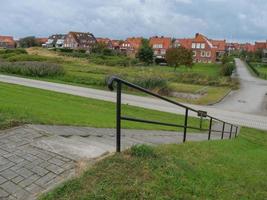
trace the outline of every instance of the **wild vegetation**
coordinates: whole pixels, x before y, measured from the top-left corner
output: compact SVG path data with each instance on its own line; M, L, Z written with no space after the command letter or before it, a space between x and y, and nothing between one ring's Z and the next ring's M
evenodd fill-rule
M215 200L219 199L223 200L236 199L253 199L264 200L267 196L267 173L266 169L267 159L267 132L246 128L242 128L240 135L237 139L232 140L205 142L189 142L182 145L162 145L157 147L143 146L136 146L131 149L120 154L116 154L108 157L89 168L79 177L66 182L52 191L39 198L43 200L102 199L208 199Z

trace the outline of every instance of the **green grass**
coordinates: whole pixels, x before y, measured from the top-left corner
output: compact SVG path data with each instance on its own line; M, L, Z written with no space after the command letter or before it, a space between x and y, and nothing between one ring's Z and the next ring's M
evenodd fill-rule
M0 127L5 128L13 124L24 123L68 125L86 126L106 128L110 128L115 127L115 105L114 103L91 99L48 91L8 84L0 83ZM184 125L184 117L179 115L156 111L124 105L122 109L124 115L140 118L172 123ZM130 122L123 122L122 125L125 128L148 129L173 130L177 131L181 129L151 125L147 124ZM189 123L190 126L199 126L199 120L196 118L190 118ZM207 128L207 121L205 125Z
M144 146L136 147L121 154L117 154L104 159L88 169L86 172L79 177L66 182L59 187L41 197L40 200L66 200L105 199L182 199L190 200L193 199L228 200L245 199L265 200L267 197L267 172L266 168L267 164L267 132L246 128L242 128L240 136L234 140L217 141L207 142L194 142L181 145L164 145L157 147L150 147Z
M250 64L258 73L260 78L265 79L267 79L267 64L265 63L259 63L251 62Z

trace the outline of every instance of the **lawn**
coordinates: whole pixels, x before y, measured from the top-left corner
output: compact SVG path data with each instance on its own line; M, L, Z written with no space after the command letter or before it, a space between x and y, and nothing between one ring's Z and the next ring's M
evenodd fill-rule
M195 199L225 200L248 199L263 200L267 199L267 173L266 169L267 163L267 132L246 128L242 128L241 132L238 138L233 140L202 142L190 142L180 145L162 145L157 147L139 146L120 154L116 154L102 160L86 170L81 176L66 182L57 188L41 197L40 200L68 200L103 199L182 199L190 200Z
M254 67L254 68L258 73L260 78L265 79L267 79L267 64L265 63L253 63L253 62L249 64L253 67Z
M9 84L0 83L0 128L7 128L11 126L23 123L67 125L88 126L106 128L115 128L115 105L114 103L91 99L48 91L36 89ZM124 115L146 119L150 119L169 123L184 124L184 117L179 115L156 111L124 105L122 109ZM172 128L139 123L123 122L121 126L125 128L146 129L153 129L183 131L180 129ZM200 121L196 118L190 118L189 122L189 126L199 126ZM207 123L204 124L207 128Z

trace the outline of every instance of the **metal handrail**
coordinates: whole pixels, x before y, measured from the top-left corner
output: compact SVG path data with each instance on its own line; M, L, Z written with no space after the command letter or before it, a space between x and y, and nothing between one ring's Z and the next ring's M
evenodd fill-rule
M212 139L211 138L211 132L222 132L221 139L224 139L224 135L225 133L229 133L229 139L232 139L233 129L235 126L235 137L237 137L238 128L239 127L235 125L216 118L209 115L208 114L207 112L199 110L194 109L190 107L169 99L165 97L161 96L146 89L114 76L112 76L108 81L108 87L112 92L114 89L114 82L118 83L117 84L117 89L116 112L116 151L119 152L121 151L121 122L122 120L138 122L153 124L160 125L184 128L183 141L184 142L186 141L187 131L187 129L193 129L205 131L208 131L208 140ZM121 115L121 98L122 84L150 95L162 100L183 108L185 109L185 116L184 125L179 125L171 123L167 123L149 120L135 118L124 116ZM201 128L188 126L188 112L190 111L195 112L200 118L201 116L201 122L203 117L206 118L210 118L210 120L209 129L204 129L200 127ZM216 130L212 130L212 124L214 120L223 123L223 126L221 131ZM231 126L230 131L225 131L225 127L227 124Z

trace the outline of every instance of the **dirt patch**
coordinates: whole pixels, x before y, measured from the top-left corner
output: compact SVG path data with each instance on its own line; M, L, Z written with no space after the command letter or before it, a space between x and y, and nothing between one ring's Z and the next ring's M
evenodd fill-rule
M194 100L197 100L201 98L207 94L205 93L201 94L199 93L195 94L189 93L176 92L172 92L171 95L171 96L179 98Z

